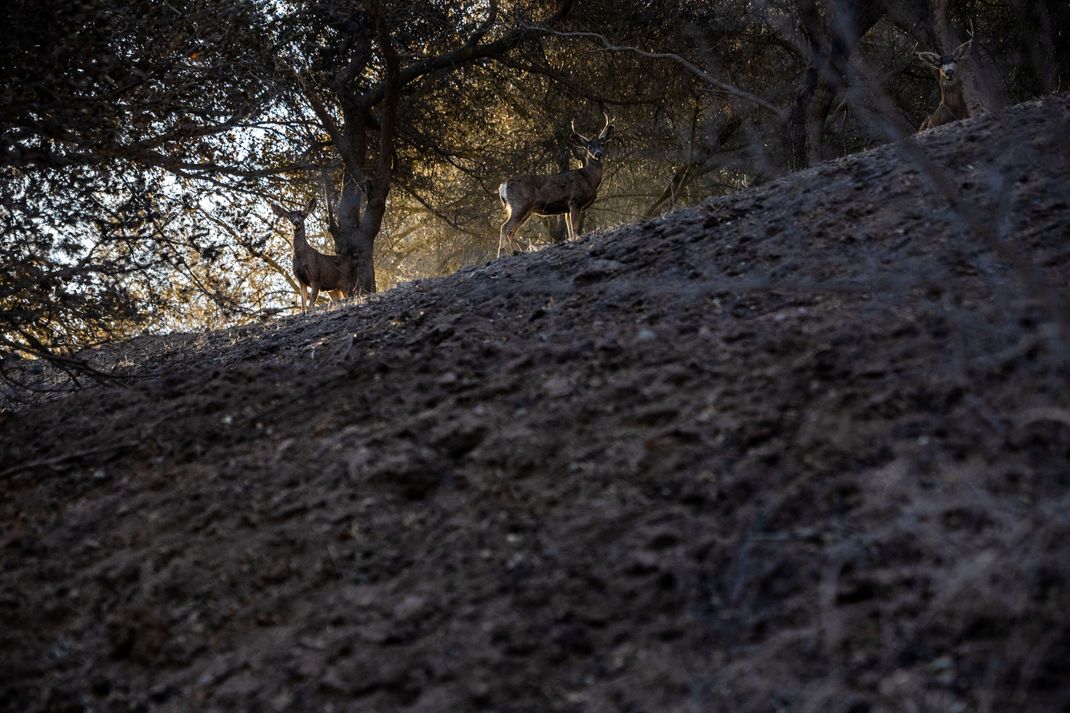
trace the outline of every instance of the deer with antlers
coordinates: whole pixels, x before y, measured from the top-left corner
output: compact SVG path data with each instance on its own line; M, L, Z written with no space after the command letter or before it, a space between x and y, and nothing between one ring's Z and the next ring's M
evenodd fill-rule
M595 200L602 179L605 148L615 129L605 113L605 124L597 136L589 138L576 133L573 120L571 138L572 146L583 149L585 161L583 168L550 175L527 175L511 178L500 185L498 193L506 213L506 220L501 227L498 254L499 258L507 242L511 253L516 254L514 236L533 214L543 216L564 215L569 239L573 239L582 232L584 212Z
M920 127L919 132L969 117L969 112L965 99L962 78L955 65L969 54L974 39L972 20L968 35L969 39L961 44L951 54L939 55L934 52L916 52L917 56L936 71L941 95L940 103L934 112L927 117Z
M295 210L289 211L273 203L268 203L276 215L289 221L293 227L293 270L299 284L303 313L315 304L320 291L327 292L332 301L350 297L355 290L358 278L356 267L351 259L338 255L328 255L321 253L311 246L307 241L304 221L317 204L314 197L303 210Z

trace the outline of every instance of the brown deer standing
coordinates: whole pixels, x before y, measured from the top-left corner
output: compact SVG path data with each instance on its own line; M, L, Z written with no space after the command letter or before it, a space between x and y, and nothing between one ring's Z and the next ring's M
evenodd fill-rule
M949 55L939 55L933 52L917 52L917 56L936 70L941 96L940 103L934 112L927 117L920 127L919 132L969 117L969 112L964 95L962 78L956 66L969 52L974 40L972 22L968 39Z
M596 137L591 139L576 133L573 121L571 140L573 146L584 149L585 167L552 175L527 175L511 178L499 186L499 196L506 211L506 219L501 228L498 252L499 258L507 242L512 253L516 254L514 236L533 214L544 216L564 214L569 240L582 232L584 212L596 199L603 172L603 160L606 145L613 135L614 127L605 113L605 125Z
M357 283L357 270L352 260L344 256L323 254L314 249L307 241L304 222L317 203L314 197L303 210L288 211L273 203L268 203L275 214L288 220L293 226L293 270L300 287L303 313L314 306L320 291L326 291L333 301L352 296ZM307 295L311 288L311 296Z

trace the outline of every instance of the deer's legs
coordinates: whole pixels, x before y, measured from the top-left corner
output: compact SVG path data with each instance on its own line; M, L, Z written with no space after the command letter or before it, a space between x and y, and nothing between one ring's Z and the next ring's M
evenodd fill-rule
M299 283L301 300L301 310L304 314L307 310L307 291L308 287L303 283Z
M584 214L582 209L577 207L570 207L570 212L566 216L566 222L568 227L569 239L573 240L582 233L582 229Z
M500 229L500 233L499 244L498 248L497 257L500 258L503 250L506 239L506 226L510 223L508 218L502 225Z
M501 230L498 255L499 258L506 241L512 254L517 254L514 237L516 233L524 224L531 215L531 210L521 213L513 213L510 208L510 215L502 226Z
M507 240L507 228L509 228L512 221L513 213L512 209L506 202L505 206L506 214L506 219L501 226L500 231L500 236L497 257L500 258Z
M311 287L310 304L310 309L314 309L320 291L318 286L314 285Z
M517 255L518 253L515 236L527 221L530 215L530 212L522 217L508 233L508 237L509 247L512 255Z

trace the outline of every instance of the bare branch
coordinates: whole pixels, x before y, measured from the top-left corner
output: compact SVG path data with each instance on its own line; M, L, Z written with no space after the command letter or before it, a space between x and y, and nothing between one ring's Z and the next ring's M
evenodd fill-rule
M617 52L627 52L651 59L666 59L674 62L688 71L692 76L724 93L750 102L774 114L778 114L780 109L764 99L728 83L722 82L678 54L661 52L651 52L635 47L612 44L603 34L583 31L558 31L544 25L530 25L526 24L522 27L545 34L569 38L579 38L597 41L604 51Z
M344 138L334 118L317 92L303 76L280 57L275 57L275 68L295 81L299 88L335 145L341 149L344 145Z

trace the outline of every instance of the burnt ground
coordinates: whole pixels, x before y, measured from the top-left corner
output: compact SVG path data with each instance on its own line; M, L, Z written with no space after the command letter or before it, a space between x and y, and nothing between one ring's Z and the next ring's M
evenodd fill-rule
M918 142L943 183L891 145L664 217L396 289L362 304L207 334L141 338L94 353L98 367L125 376L121 383L11 409L0 416L0 708L7 711L141 710L566 711L843 711L1070 711L1070 337L1066 293L1070 267L1070 94L925 133Z

